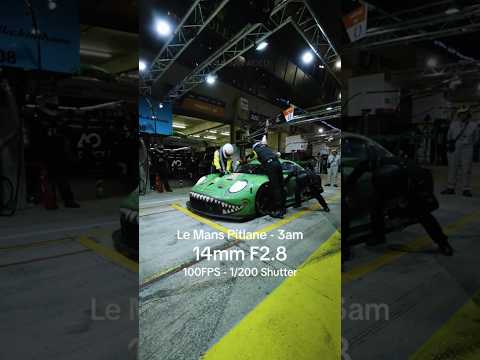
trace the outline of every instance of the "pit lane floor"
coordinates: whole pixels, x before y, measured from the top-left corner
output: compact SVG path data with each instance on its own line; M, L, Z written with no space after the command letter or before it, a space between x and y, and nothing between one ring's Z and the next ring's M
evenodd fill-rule
M150 194L140 198L140 295L139 300L140 324L139 359L183 360L204 358L210 359L317 359L320 355L332 354L333 358L340 353L340 273L339 234L337 230L340 226L340 189L329 188L324 195L333 211L325 214L312 200L299 209L289 208L285 219L279 220L266 216L242 223L237 223L204 218L185 210L189 189L185 188L172 193ZM267 246L272 252L279 246L286 246L288 257L283 261L269 259L264 261L257 258L235 259L195 260L193 246L244 250L248 254L251 246ZM177 230L188 232L202 230L207 234L222 233L230 229L267 233L267 240L243 240L236 238L225 240L188 240L177 237ZM235 277L228 273L228 268L298 269L295 277L272 276ZM185 272L197 269L219 267L220 275L186 276ZM281 231L303 233L303 239L281 240ZM298 342L312 343L307 351L298 348Z
M471 199L459 196L438 196L442 207L434 213L449 236L449 240L456 251L453 257L446 257L436 253L436 247L426 235L422 228L417 225L387 236L387 244L370 248L363 245L355 247L353 260L347 263L342 278L343 315L342 328L344 359L362 360L389 359L393 360L408 359L414 360L433 359L480 359L480 273L479 269L480 247L480 186L473 189L477 196ZM443 169L435 169L436 180L444 178L438 175ZM438 191L443 183L437 181Z
M138 335L137 317L138 265L114 251L112 236L119 227L119 206L121 197L102 200L81 202L81 209L59 209L51 212L39 207L19 211L14 217L0 218L0 282L2 286L0 325L2 344L0 348L0 359L133 359L135 350L131 345L131 352L128 347ZM107 319L106 310L109 305L120 309L119 314Z

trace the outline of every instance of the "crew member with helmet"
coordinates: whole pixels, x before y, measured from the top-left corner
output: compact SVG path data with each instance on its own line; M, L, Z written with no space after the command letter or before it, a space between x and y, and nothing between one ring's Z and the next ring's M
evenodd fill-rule
M234 148L231 143L227 143L215 151L212 163L212 173L220 173L222 176L228 173L232 172L232 156L234 153Z

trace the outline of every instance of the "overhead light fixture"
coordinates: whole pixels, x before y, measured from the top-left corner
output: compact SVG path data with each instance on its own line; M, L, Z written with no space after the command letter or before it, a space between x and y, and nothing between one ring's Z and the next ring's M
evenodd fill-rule
M458 7L454 6L453 6L449 8L445 11L446 16L447 15L452 15L457 13L461 11L460 10Z
M339 70L340 68L341 70L342 62L341 64L341 59L337 59L335 63L335 68Z
M269 42L263 41L259 43L256 48L257 51L261 51L265 49L266 47L267 49L268 43Z
M202 138L206 139L215 140L218 138L216 136L212 136L208 135L210 136L205 136Z
M332 107L327 107L326 110L329 111L333 109Z
M324 131L324 129L323 128L319 128L318 131L319 133L323 133Z
M218 132L215 130L208 130L209 133L213 133L215 134Z
M111 58L113 54L100 50L84 48L80 48L80 54L83 55L101 58L106 58L104 59Z
M156 32L161 36L165 37L171 35L172 31L171 25L165 20L163 19L159 20L156 21L155 28Z
M163 103L160 103L159 106L160 110L161 109L164 107Z
M56 1L54 0L48 0L48 6L51 11L55 10L57 6Z
M182 124L174 123L172 124L173 128L184 129L186 129L186 125Z
M146 66L147 67L145 62L141 60L139 62L139 71L142 72L146 70Z
M325 67L325 65L321 64L318 66L320 69L324 69Z
M221 132L221 135L225 136L229 136L231 134L228 132Z
M338 100L341 100L342 96L341 91L338 96Z
M438 66L438 62L436 58L434 57L430 57L427 61L427 63L426 63L429 68L434 68Z
M312 62L314 57L313 56L312 52L308 51L305 51L302 56L302 61L306 64L308 64Z
M216 82L216 76L214 75L207 75L206 80L207 84L212 85Z
M201 137L199 136L201 135L192 135L192 137L197 138Z

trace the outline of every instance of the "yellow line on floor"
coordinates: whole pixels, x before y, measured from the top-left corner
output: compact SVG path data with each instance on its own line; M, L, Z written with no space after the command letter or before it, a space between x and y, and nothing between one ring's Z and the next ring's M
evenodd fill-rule
M123 255L115 250L98 243L92 240L85 236L81 236L79 240L80 244L96 253L110 261L130 270L130 271L138 273L138 264Z
M296 276L288 278L284 281L219 341L209 349L202 359L207 360L262 360L266 359L285 360L297 360L340 359L341 319L340 286L340 235L337 231L324 243L298 268Z
M409 358L409 360L438 359L450 359L473 360L480 359L480 343L479 339L480 329L480 291L479 291L463 306L439 329L434 334L418 351Z
M68 241L74 241L74 238L70 237L67 237L63 238L50 240L46 240L28 243L26 244L22 244L6 246L0 247L0 251L6 251L17 250L21 249L28 248L43 246L60 243Z
M431 240L428 236L421 236L407 243L405 251L398 251L390 250L369 262L355 267L347 272L342 274L342 283L344 284L360 278L386 265L391 263L410 252L417 251L426 246L433 244ZM451 235L457 230L467 225L472 222L480 220L480 211L463 217L456 221L446 226L444 229L447 235ZM455 243L453 241L451 246L455 247Z

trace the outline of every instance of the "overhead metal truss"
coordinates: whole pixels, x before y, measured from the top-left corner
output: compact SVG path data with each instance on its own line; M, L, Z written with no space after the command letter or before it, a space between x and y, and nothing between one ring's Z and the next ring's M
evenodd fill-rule
M172 101L184 95L197 86L205 82L208 75L214 76L217 72L245 53L257 44L265 40L270 36L288 24L292 24L339 85L341 84L334 70L335 62L339 59L339 55L333 44L320 24L310 6L303 0L286 0L279 4L270 14L271 24L258 23L247 26L218 50L199 65L184 79L168 92L165 101Z
M171 66L180 56L190 44L205 28L225 6L231 0L223 0L217 7L207 6L212 4L212 0L195 0L194 2L178 25L173 33L168 39L151 64L148 72L141 77L141 82L140 87L141 93L151 95L151 86L162 77Z
M272 34L279 30L292 21L289 18L272 30L268 28L263 24L259 23L247 26L213 54L200 64L184 79L168 92L166 97L166 101L173 100L182 96L197 86L205 82L208 75L215 76L216 73L256 45L266 39Z
M285 0L277 5L273 10L270 16L271 21L276 25L280 24L287 18L291 18L293 26L304 39L326 69L337 82L341 84L337 76L335 69L335 63L340 57L335 47L320 23L310 5L305 0Z
M369 49L390 46L405 43L412 43L421 41L432 40L445 37L474 32L480 30L480 4L465 7L457 12L449 15L445 13L446 9L453 3L451 0L444 0L404 11L391 14L377 7L369 5L372 9L372 17L369 13L369 28L367 31L366 36L352 45L356 49Z

